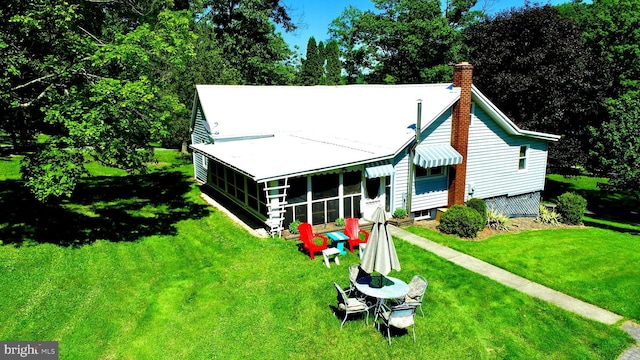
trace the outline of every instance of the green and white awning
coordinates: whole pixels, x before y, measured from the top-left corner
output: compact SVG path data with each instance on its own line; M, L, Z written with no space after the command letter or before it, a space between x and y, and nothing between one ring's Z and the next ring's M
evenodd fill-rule
M389 163L382 163L378 162L378 163L369 164L365 169L365 174L367 178L375 178L389 176L393 174L394 170L393 166Z
M429 168L443 166L461 164L463 159L462 155L457 152L451 145L419 145L415 150L415 155L413 161L415 165L425 168Z

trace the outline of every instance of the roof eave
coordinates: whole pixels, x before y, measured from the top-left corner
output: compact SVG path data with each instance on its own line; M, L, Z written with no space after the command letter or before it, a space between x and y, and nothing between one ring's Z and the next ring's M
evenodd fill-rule
M513 135L523 136L548 141L557 141L562 137L558 135L526 130L522 130L501 111L483 94L472 84L472 96L476 102L480 104L483 109L488 112L491 117L496 120L501 127L510 134Z
M247 171L232 165L210 154L204 149L197 147L198 146L193 144L189 147L194 151L204 156L215 160L237 171L259 183L263 183L276 180L293 177L304 176L316 173L329 172L351 167L358 166L380 161L393 160L393 154L380 156L366 160L349 163L344 163L329 167L310 169L295 172L278 174L269 176L261 176L252 174Z
M255 177L254 180L259 183L277 180L285 178L304 176L313 174L318 173L335 171L341 169L357 166L363 165L379 161L393 160L394 156L392 155L386 155L361 161L350 163L341 164L329 167L320 168L316 169L310 169L302 171L291 173L286 173L265 177Z

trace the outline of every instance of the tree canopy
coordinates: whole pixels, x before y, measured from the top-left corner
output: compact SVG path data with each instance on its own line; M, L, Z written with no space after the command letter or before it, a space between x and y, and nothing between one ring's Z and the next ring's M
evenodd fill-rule
M473 23L479 14L471 9L475 4L476 0L464 0L449 2L443 11L439 0L420 1L410 0L372 0L376 11L367 10L363 12L353 7L346 8L342 14L330 24L329 31L333 39L339 43L348 76L348 82L356 82L358 78L375 83L426 83L442 81L451 77L452 69L448 63L461 61L465 54L465 48L460 30Z
M598 123L590 125L591 139L591 152L594 161L590 169L597 174L608 177L612 185L621 190L628 190L640 197L640 172L638 138L640 138L640 113L638 113L640 88L640 0L595 0L592 4L574 3L564 5L561 9L564 15L577 21L582 30L585 43L595 50L596 55L603 59L603 67L607 69L610 75L610 83L606 90L608 116Z
M306 57L302 62L302 66L300 76L300 83L303 85L316 85L320 84L324 71L323 62L324 64L323 54L318 46L314 37L310 37L307 44Z
M293 70L283 62L291 55L281 36L275 33L275 22L290 30L294 28L284 6L278 1L241 0L230 2L208 1L119 1L115 0L87 1L34 0L30 1L9 0L0 3L0 108L0 127L12 137L14 145L33 144L35 134L45 134L44 139L25 157L22 170L26 184L39 200L48 200L70 195L79 179L87 173L84 164L87 156L107 165L136 173L145 171L146 163L153 160L152 143L187 138L187 122L195 83L292 83Z
M587 164L590 136L588 125L599 123L606 112L604 104L607 75L597 54L583 44L581 31L572 20L561 18L557 9L547 6L528 6L504 12L467 29L467 45L472 48L470 60L474 65L474 83L484 93L504 112L522 128L562 135L560 142L550 147L549 164L555 169Z

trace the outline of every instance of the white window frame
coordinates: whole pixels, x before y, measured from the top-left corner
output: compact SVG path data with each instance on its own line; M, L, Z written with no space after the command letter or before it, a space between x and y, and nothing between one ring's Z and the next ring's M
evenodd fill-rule
M525 145L520 145L518 149L518 171L521 172L527 171L528 167L528 161L529 151L530 147L529 144L523 144ZM522 151L524 147L524 155L522 155ZM521 164L523 164L522 166L521 168Z
M446 166L439 166L434 168L440 168L442 173L433 175L432 176L431 171L432 168L424 168L426 171L426 175L418 175L416 171L416 179L434 178L447 176L446 175L446 171L447 172ZM416 166L416 170L420 168L421 167Z

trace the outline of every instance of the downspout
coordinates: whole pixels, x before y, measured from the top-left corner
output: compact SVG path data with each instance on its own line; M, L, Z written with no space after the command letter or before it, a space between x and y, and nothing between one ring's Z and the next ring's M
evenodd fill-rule
M421 123L422 101L421 99L417 99L417 118L416 127L415 142L409 147L408 176L407 194L406 201L406 208L407 216L410 216L411 212L412 197L414 177L415 171L414 159L415 153L415 148L419 145L421 136Z

